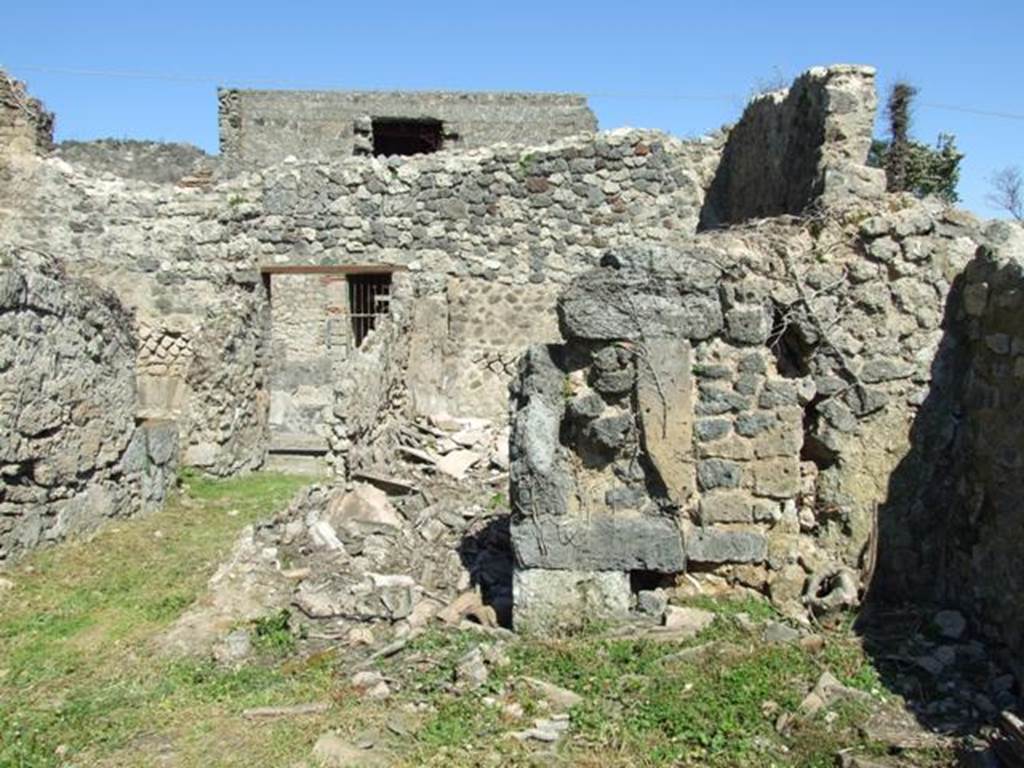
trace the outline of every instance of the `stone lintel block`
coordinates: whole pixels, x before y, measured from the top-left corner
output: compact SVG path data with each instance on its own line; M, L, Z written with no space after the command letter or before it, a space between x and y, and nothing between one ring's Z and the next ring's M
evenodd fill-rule
M718 296L708 291L701 280L691 282L686 275L602 268L588 273L573 283L561 296L558 303L560 328L567 339L646 341L655 338L671 338L699 340L711 337L723 327L724 319Z
M736 530L726 530L715 528L694 528L688 532L686 540L686 551L689 561L705 563L761 563L767 558L767 541L764 535L756 531Z
M513 624L516 631L536 635L563 632L578 629L595 620L617 620L627 618L631 604L629 573L621 571L556 570L531 568L515 570L513 577Z
M523 518L512 523L511 533L517 566L521 568L539 568L573 570L643 570L678 574L686 569L682 535L676 522L670 518L612 516L592 517L588 520L572 516Z

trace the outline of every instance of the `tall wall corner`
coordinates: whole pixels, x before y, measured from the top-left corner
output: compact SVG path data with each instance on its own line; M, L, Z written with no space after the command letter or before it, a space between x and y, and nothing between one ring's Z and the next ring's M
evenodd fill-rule
M867 165L877 104L874 67L846 64L811 68L796 78L789 89L758 94L749 102L741 118L731 130L701 216L701 227L712 228L756 218L800 213L816 207L826 207L854 199L876 199L885 193L884 173Z

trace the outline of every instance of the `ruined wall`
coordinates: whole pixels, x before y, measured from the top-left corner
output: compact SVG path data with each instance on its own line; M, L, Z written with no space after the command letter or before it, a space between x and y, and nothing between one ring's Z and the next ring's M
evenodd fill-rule
M127 515L161 502L174 477L177 460L177 439L174 425L147 422L136 428L134 377L135 342L131 333L131 318L113 295L87 283L67 278L52 261L25 253L7 255L0 263L0 561L33 547L93 528L107 518Z
M519 568L516 599L526 626L573 621L595 609L620 611L631 606L630 572L688 573L708 590L746 588L766 594L786 613L827 612L856 601L879 556L879 592L908 597L926 593L900 588L930 578L920 556L927 528L942 523L936 500L923 505L920 494L943 472L919 450L944 445L957 410L929 407L949 387L935 369L948 359L943 307L956 279L985 239L975 219L937 204L900 196L879 204L851 198L846 206L809 220L784 220L703 233L668 251L612 248L603 268L576 279L559 301L565 343L557 354L531 350L514 389L512 462L514 533Z
M1015 668L1020 671L1019 655L1024 646L1024 625L1021 621L1020 545L1022 528L1019 500L1022 485L1020 423L1022 404L1020 381L1024 375L1024 335L1020 311L1024 295L1024 232L1016 225L998 221L976 235L981 247L958 277L943 310L942 341L931 367L931 382L913 422L910 451L888 478L890 497L880 512L879 567L872 590L878 599L931 600L955 606L971 617L984 635L1009 647Z
M71 164L84 168L95 174L111 173L120 177L155 183L173 184L197 172L210 171L215 167L216 160L197 147L189 144L118 139L103 139L92 141L64 141L55 147L54 155Z
M537 145L580 133L596 131L597 122L584 97L564 94L421 92L266 91L228 89L219 91L220 154L232 165L264 167L293 156L305 160L334 161L372 150L370 117L442 120L445 149L455 150L477 148L501 142Z
M692 237L719 161L723 137L681 141L657 132L622 130L604 134L575 136L535 147L507 145L406 158L348 158L329 163L289 162L198 188L182 189L99 175L52 160L38 163L17 179L16 214L0 221L0 239L44 249L66 259L75 274L91 276L113 289L136 314L140 337L140 390L143 416L183 419L183 424L200 424L200 418L188 418L188 370L210 309L235 280L263 266L393 264L407 268L411 285L408 400L413 412L496 417L503 413L506 387L517 358L530 342L556 341L554 298L573 277L592 267L607 248L631 242L682 244ZM840 123L853 132L871 124L859 111L872 106L862 99L850 107ZM844 68L821 77L841 81L868 76L859 69ZM185 444L212 444L204 437L194 441L185 434ZM249 335L246 344L263 343Z
M193 343L193 356L186 375L187 399L181 422L184 463L216 475L228 475L259 468L264 462L268 446L269 396L267 386L269 323L269 308L260 285L252 283L239 285L207 310Z
M828 204L850 197L878 197L886 190L882 171L865 167L873 131L876 98L873 68L853 66L816 67L799 76L789 89L761 94L751 100L738 123L732 129L700 220L703 226L711 227L782 214L799 214L814 203Z
M32 154L48 152L52 146L54 115L46 111L41 102L29 96L23 83L13 79L0 69L0 156L11 154Z
M981 621L987 635L1007 642L1018 657L1024 649L1024 576L1020 569L1024 515L1019 504L1024 484L1024 452L1020 426L1024 421L1024 252L1024 229L1005 223L1006 232L988 232L994 244L983 251L964 273L962 300L969 360L963 395L963 437L958 453L963 484L959 489L963 504L950 530L948 596Z
M415 400L425 408L469 415L497 415L504 411L505 388L515 359L530 341L554 339L554 296L572 275L591 266L606 245L634 237L669 242L695 230L703 189L713 171L719 147L712 141L684 142L653 132L625 131L536 148L506 147L450 156L435 155L385 161L355 158L329 165L289 164L201 189L183 189L90 175L51 160L39 163L20 180L17 215L0 222L0 237L63 255L75 273L90 276L115 290L157 337L141 352L150 373L166 363L161 348L173 357L203 320L205 311L235 276L260 266L392 264L407 267L417 287L416 329L428 327L435 353L425 357ZM165 381L146 373L147 414L171 417L180 411L180 379L168 370ZM175 328L162 328L171 317Z

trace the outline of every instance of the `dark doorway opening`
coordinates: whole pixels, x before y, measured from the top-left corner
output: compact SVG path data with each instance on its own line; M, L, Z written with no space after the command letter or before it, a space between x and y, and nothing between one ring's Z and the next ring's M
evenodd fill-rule
M376 326L376 322L379 317L387 314L389 307L392 277L391 273L367 273L348 275L349 301L349 312L352 324L353 342L356 348L360 347L367 336Z
M441 149L443 141L442 121L431 119L373 118L372 122L373 154L379 156L424 154L435 152Z

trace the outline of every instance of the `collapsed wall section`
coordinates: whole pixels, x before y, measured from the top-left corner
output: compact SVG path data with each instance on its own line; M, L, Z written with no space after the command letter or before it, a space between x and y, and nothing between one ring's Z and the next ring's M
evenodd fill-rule
M201 149L192 144L121 139L102 139L91 141L63 141L55 147L54 154L64 161L97 174L110 173L122 178L139 180L152 183L171 184L180 182L187 177L211 173L216 164L216 159L209 156Z
M177 434L173 424L150 422L136 427L134 377L135 342L131 334L131 317L113 295L85 282L68 278L53 262L22 253L0 264L0 561L43 543L93 528L107 518L127 515L161 502L174 477L177 460Z

